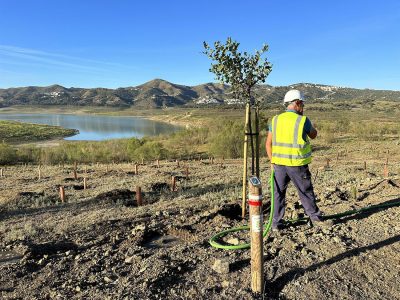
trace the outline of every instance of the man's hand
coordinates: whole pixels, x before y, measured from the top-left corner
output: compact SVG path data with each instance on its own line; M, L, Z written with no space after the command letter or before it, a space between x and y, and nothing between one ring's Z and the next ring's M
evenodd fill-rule
M314 128L313 127L308 135L311 139L315 139L316 138L318 133L316 129Z

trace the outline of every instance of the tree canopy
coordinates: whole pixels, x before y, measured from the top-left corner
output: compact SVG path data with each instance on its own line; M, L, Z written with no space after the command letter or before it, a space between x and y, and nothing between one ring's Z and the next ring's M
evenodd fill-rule
M252 101L251 90L256 84L264 83L272 69L272 65L264 55L268 50L268 45L264 44L261 49L256 51L254 55L252 55L245 51L243 53L239 51L239 43L228 37L225 44L224 44L219 41L214 42L214 47L212 47L206 42L203 43L205 50L202 52L207 55L213 62L209 70L216 75L216 79L231 86L236 98L248 101Z

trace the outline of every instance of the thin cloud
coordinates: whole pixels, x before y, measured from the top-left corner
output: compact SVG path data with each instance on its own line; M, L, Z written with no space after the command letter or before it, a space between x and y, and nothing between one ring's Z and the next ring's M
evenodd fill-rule
M16 63L21 64L28 62L36 62L48 66L58 66L71 69L78 71L101 72L106 72L110 71L110 67L117 68L126 68L126 66L119 64L88 59L72 56L55 53L46 52L34 49L24 48L7 45L0 45L0 56L11 57L17 60Z

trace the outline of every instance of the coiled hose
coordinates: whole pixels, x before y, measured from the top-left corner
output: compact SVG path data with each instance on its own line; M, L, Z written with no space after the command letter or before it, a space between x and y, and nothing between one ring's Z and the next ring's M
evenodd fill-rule
M249 225L245 225L243 226L237 227L222 231L211 237L209 241L210 245L213 247L221 249L230 250L246 249L250 248L250 243L247 243L236 245L219 244L218 240L232 232L236 232L250 229ZM384 208L389 207L396 206L400 205L400 201L396 201L394 202L381 204L368 206L363 208L350 210L340 213L329 215L325 215L324 218L331 219L338 218L359 213L365 212L379 208ZM263 238L267 236L271 228L274 208L274 171L272 170L270 178L271 202L270 207L270 211L268 223L264 227ZM304 217L302 218L294 219L286 221L289 223L295 223L300 221L304 221L308 220L308 217Z

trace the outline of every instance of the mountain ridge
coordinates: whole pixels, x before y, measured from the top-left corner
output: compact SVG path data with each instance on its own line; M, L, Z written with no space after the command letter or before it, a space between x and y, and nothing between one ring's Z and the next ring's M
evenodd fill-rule
M67 105L90 106L102 106L156 108L189 105L215 105L222 104L231 105L240 104L239 100L234 98L229 85L211 82L193 86L184 85L172 83L162 79L154 79L140 85L113 89L107 88L67 88L57 84L43 87L33 86L0 89L0 108L15 105ZM273 86L265 84L255 86L253 90L254 97L262 103L278 103L282 101L284 95L289 89L294 88L303 90L308 101L312 102L321 101L353 100L364 101L400 101L400 91L367 89L358 89L347 87L309 83L298 83L286 86Z

